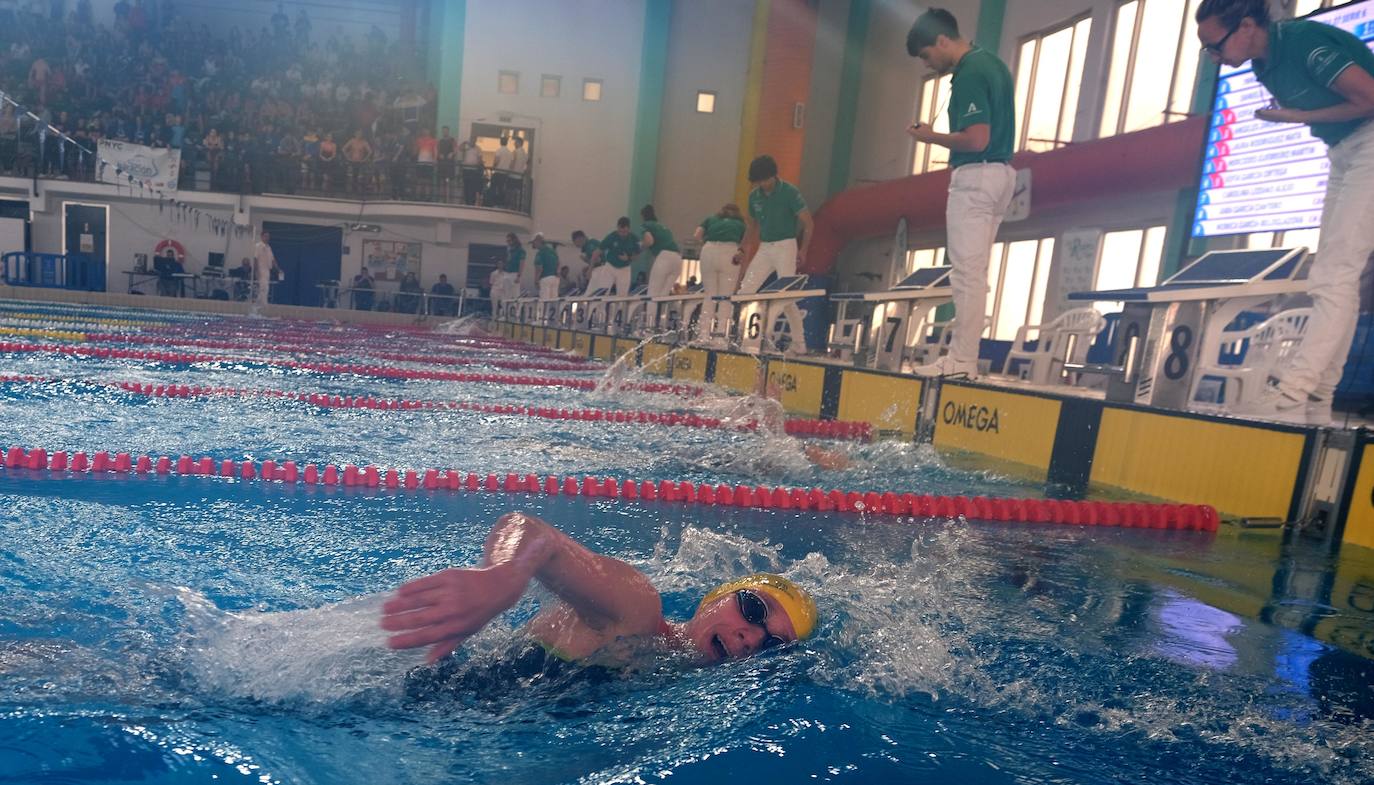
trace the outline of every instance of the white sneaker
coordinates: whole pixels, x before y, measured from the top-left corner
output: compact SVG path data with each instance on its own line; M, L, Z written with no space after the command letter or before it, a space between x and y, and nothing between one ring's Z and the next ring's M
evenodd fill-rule
M939 358L931 363L914 367L911 372L916 375L927 377L939 377L964 376L971 380L979 377L977 361L957 360L947 355Z
M1305 425L1309 423L1308 401L1291 397L1283 392L1277 385L1271 382L1265 385L1262 391L1251 401L1237 405L1231 409L1231 413L1237 416L1255 419L1261 419L1301 425Z

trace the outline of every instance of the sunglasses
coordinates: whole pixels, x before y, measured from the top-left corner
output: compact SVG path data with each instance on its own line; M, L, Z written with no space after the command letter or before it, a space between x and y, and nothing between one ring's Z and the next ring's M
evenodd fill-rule
M762 650L784 645L787 641L769 632L766 625L769 613L768 607L764 600L754 591L747 589L740 589L735 594L741 615L746 622L764 629L766 636L758 650Z
M1221 39L1214 43L1203 45L1203 51L1220 56L1227 42L1239 29L1239 25L1233 28Z

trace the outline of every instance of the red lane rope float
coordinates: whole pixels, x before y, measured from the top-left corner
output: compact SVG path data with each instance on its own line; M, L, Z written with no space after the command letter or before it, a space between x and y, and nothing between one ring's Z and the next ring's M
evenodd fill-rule
M597 389L598 383L592 380L520 376L505 374L448 372L406 369L383 366L277 360L130 349L7 342L0 342L0 352L44 352L70 356L93 357L103 359L132 359L183 364L206 363L248 363L330 374L346 374L393 379L470 382L490 382L515 385L556 387L590 391ZM614 389L692 397L704 395L704 388L691 385L660 383L620 383Z
M12 446L5 452L3 464L8 473L17 470L104 474L160 475L215 476L296 484L418 490L440 490L581 496L764 509L786 509L870 513L927 518L960 518L989 521L1215 532L1220 521L1211 505L1159 504L925 495L850 491L700 483L666 480L622 480L611 477L466 473L451 469L380 469L374 466L300 464L294 461L215 460L209 457L134 456L128 452L87 454Z
M329 356L360 356L402 362L439 365L482 365L509 370L587 371L592 369L585 363L485 359L388 352L372 352L322 347L302 348L298 345L270 344L263 342L207 340L203 339L165 339L152 336L88 332L85 339L86 343L128 343L167 346L189 346L206 349L273 352L291 354L317 354Z
M220 387L116 381L78 380L82 383L104 386L151 397L180 398L215 396L249 396L294 400L325 408L389 410L456 410L557 420L602 422L617 424L643 424L710 429L730 428L742 431L757 431L758 423L752 420L728 424L722 419L690 413L685 414L631 410L573 409L473 402L378 398L370 396L342 396L337 394L296 392L272 389ZM783 425L788 435L841 440L872 441L873 428L868 422L790 418ZM72 381L45 377L0 375L0 383L44 383Z

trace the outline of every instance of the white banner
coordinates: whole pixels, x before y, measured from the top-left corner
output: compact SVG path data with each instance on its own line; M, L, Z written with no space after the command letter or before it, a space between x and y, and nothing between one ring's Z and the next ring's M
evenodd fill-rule
M180 166L180 150L155 148L129 143L100 139L98 147L99 167L99 178L102 182L127 186L141 184L145 189L176 192Z

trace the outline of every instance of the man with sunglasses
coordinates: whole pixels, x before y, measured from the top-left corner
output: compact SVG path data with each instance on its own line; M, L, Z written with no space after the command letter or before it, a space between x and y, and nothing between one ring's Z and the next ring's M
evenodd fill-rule
M1236 414L1301 424L1330 425L1333 393L1341 377L1358 319L1360 278L1374 250L1374 222L1369 219L1374 189L1374 54L1358 37L1338 28L1309 20L1271 21L1266 0L1203 0L1196 13L1197 33L1205 51L1218 63L1237 68L1250 61L1256 77L1276 99L1275 107L1256 110L1253 117L1273 123L1306 123L1312 134L1327 143L1330 168L1324 197L1319 245L1307 277L1314 310L1300 351L1289 366L1270 378L1260 396L1232 410Z
M790 580L774 574L756 574L721 585L707 594L689 620L674 623L663 618L661 597L646 576L624 561L594 552L542 520L519 512L501 516L487 537L480 565L446 570L403 584L384 605L380 626L393 634L387 644L394 649L429 647L428 662L433 663L449 655L467 639L518 602L533 579L555 595L558 601L542 608L524 629L542 651L533 672L548 672L550 667L571 662L615 664L625 644L635 639L661 639L669 649L685 652L704 664L740 658L811 636L817 624L817 609L809 594Z

